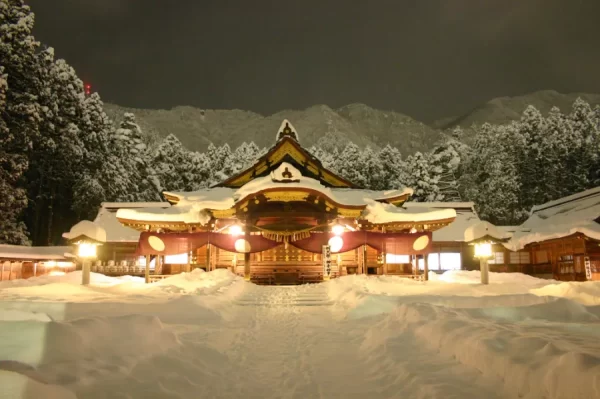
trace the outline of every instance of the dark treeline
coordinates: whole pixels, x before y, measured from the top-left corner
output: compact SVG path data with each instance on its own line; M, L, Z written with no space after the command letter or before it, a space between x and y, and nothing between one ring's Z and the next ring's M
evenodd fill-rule
M97 92L86 96L82 82L65 60L55 59L53 50L36 42L32 34L34 15L22 0L0 0L0 243L47 245L60 242L61 235L80 219L93 218L102 201L159 201L162 191L191 191L210 186L247 167L265 151L252 143L245 143L236 149L211 145L205 153L187 151L175 136L171 135L158 142L145 135L137 125L133 114L125 114L122 122L116 128L103 109L103 104ZM577 100L567 115L554 108L546 117L532 107L526 108L521 121L499 126L486 124L470 129L476 133L466 141L460 128L446 133L430 152L413 154L403 158L398 150L388 145L380 149L360 148L351 142L340 151L334 137L325 135L310 151L328 167L363 187L381 190L410 186L415 190L414 201L475 201L482 218L501 224L514 224L523 220L531 206L594 186L599 184L600 107L594 110L582 100Z

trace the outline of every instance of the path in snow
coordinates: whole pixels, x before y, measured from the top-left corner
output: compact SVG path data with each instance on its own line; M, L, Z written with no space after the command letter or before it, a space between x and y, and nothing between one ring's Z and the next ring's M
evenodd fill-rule
M222 397L289 398L379 398L412 397L502 398L502 383L483 379L479 372L450 358L445 358L438 353L421 348L417 338L407 334L397 345L402 346L403 360L393 359L385 350L365 351L363 347L366 335L376 320L340 321L325 285L294 287L262 287L249 284L244 292L235 302L238 307L234 322L229 327L237 332L222 350L231 360L231 368L224 374L235 376L237 389ZM215 342L216 347L224 343Z

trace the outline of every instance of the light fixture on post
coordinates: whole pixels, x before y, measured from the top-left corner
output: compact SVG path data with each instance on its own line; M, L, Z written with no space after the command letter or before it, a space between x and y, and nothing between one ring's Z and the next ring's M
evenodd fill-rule
M64 233L63 237L67 239L69 243L77 247L77 257L82 261L82 285L88 285L90 282L90 271L91 261L97 258L97 247L105 242L106 242L106 233L104 229L93 222L89 221L81 221L72 227L68 233Z
M509 240L510 236L500 231L492 224L488 222L481 222L471 226L465 230L465 241L469 244L474 246L474 257L480 261L481 284L489 284L489 267L488 260L493 257L493 245L505 242Z
M474 254L475 258L479 259L480 263L481 283L484 284L489 284L489 266L488 261L492 256L492 243L487 241L480 241L474 243Z

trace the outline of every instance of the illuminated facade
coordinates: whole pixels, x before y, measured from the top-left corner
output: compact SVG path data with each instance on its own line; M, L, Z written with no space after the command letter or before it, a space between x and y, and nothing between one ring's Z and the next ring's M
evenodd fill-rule
M255 282L274 283L294 283L316 281L347 274L391 274L425 278L426 274L419 271L419 262L426 269L429 254L432 250L432 232L448 225L455 219L456 211L450 208L406 208L402 206L412 193L411 189L384 191L365 190L324 167L322 163L300 145L296 131L288 121L284 121L278 131L275 145L249 168L208 189L192 192L163 192L169 203L152 206L120 208L115 216L123 226L141 232L136 249L136 255L143 258L142 264L148 263L156 275L167 275L196 268L207 270L226 268Z

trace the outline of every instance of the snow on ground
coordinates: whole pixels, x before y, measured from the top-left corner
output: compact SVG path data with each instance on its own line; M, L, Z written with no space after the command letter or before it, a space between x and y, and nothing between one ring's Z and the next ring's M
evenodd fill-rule
M207 273L196 271L175 276L150 285L135 277L112 278L93 273L91 286L80 286L80 273L0 283L0 384L3 398L428 398L600 398L600 282L570 283L536 279L525 275L490 273L490 286L479 285L479 272L454 271L439 276L432 274L429 282L419 282L392 276L347 276L321 284L287 287L263 287L250 284L224 270Z

